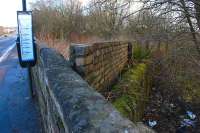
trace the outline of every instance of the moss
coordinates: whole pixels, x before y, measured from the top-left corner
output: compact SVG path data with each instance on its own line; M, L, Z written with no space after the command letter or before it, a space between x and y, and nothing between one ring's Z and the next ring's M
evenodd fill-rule
M129 117L131 112L131 108L128 106L129 98L127 96L123 96L119 98L114 101L113 104L123 116L128 117Z
M139 82L144 78L144 76L146 71L147 65L143 63L142 63L138 65L137 65L135 69L131 69L130 72L130 79L136 82L140 81Z
M112 92L117 95L117 98L112 102L113 104L123 116L127 117L132 120L134 121L138 121L143 113L143 108L144 102L148 94L145 92L150 92L145 90L150 89L145 85L150 82L146 81L146 76L147 68L148 70L147 64L141 63L130 69L122 75L122 77L121 81L112 88Z

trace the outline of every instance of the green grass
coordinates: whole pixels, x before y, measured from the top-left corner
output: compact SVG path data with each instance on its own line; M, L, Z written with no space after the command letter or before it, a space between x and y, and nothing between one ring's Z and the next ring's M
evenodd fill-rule
M150 83L146 81L146 74L148 67L148 65L144 63L140 63L135 66L131 68L126 72L122 75L122 80L112 88L112 92L119 96L114 100L112 102L113 104L123 116L127 117L132 120L135 121L140 121L138 120L142 117L143 111L143 107L145 100L143 99L148 99L147 96L146 92L150 92L146 90L149 89L146 85L146 83Z

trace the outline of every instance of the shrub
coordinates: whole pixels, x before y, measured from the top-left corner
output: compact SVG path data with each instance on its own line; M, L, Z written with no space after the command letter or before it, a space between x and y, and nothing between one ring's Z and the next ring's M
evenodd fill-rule
M150 58L151 52L151 50L143 47L140 45L136 44L135 46L134 44L133 51L133 59L139 61L139 62L146 59Z

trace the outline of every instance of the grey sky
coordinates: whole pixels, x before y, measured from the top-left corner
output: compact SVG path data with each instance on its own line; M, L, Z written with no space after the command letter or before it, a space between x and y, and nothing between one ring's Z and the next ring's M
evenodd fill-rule
M17 26L17 17L16 13L18 10L22 10L22 0L0 0L0 26ZM138 9L141 5L142 4L134 3L133 7L131 8L134 10ZM30 9L30 3L35 1L37 0L27 0L27 7L29 11ZM85 5L91 0L80 0L80 3L81 1L83 5Z
M0 0L0 26L16 26L17 24L17 18L16 14L17 10L21 10L21 8L22 0ZM30 7L28 3L32 2L34 0L27 0L28 9L30 9Z

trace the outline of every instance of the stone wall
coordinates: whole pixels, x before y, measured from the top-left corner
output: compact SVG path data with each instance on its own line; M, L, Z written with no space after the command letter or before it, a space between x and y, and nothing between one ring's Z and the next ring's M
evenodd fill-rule
M73 67L89 84L97 90L100 91L100 90L109 88L113 83L119 76L120 73L128 62L128 56L131 54L128 51L130 43L126 42L102 42L104 43L84 44L72 44L70 48L70 55L71 63Z
M38 58L37 65L31 70L32 74L32 79L34 82L34 90L35 90L41 112L42 120L44 127L44 132L47 133L144 133L153 132L141 123L134 124L127 119L122 117L119 113L110 103L106 101L102 95L97 92L92 88L71 68L69 63L59 54L55 50L47 48L38 48Z

